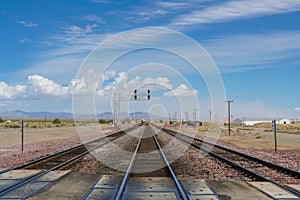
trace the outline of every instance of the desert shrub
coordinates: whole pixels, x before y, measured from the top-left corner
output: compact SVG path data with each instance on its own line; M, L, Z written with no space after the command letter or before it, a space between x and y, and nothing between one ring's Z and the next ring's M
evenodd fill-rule
M112 122L113 120L100 119L98 121L100 124L104 124Z
M274 130L270 128L266 128L265 127L264 132L272 132Z
M4 122L4 121L1 117L0 119L0 123Z
M102 124L106 123L106 120L104 119L100 119L98 120L100 124Z
M19 128L20 126L19 125L11 124L7 126L10 128Z
M59 118L55 118L52 123L55 124L60 124L61 123Z

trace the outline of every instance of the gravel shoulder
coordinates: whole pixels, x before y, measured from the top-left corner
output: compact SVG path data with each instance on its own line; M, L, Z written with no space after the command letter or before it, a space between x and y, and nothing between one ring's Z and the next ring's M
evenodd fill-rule
M265 132L263 128L249 128L245 127L244 129L240 128L233 128L231 136L228 136L227 131L224 129L221 134L216 143L223 146L260 158L279 165L294 169L300 171L300 134L296 134L282 133L278 132L277 136L278 144L278 150L276 153L274 150L274 136L272 132ZM196 133L196 137L203 139L211 137L207 134L204 127L200 127ZM190 135L195 135L195 128L191 127L181 127L180 132ZM174 129L174 127L165 127L167 128Z
M21 136L18 129L14 128L6 129L8 128L0 128L0 168L7 168L15 166L29 161L48 154L68 148L89 140L111 133L111 129L107 128L101 129L100 127L92 126L83 126L79 128L87 134L83 135L79 135L75 126L71 126L69 127L38 128L29 128L25 129L24 134L24 152L21 151Z
M20 150L20 136L19 129L11 129L0 128L0 168L7 168L15 166L54 152L82 143L82 140L89 140L101 136L101 129L94 126L81 126L80 129L86 134L78 136L76 127L72 126L67 127L37 128L29 128L25 130L25 149L23 153ZM279 145L277 154L273 151L272 137L273 137L272 133L263 131L263 129L257 128L256 129L234 130L231 136L227 136L225 132L222 133L217 143L260 158L265 159L274 163L291 168L296 170L300 170L300 135L296 134L278 133L278 141ZM199 158L199 153L194 152L189 150L190 155L184 155L182 159L192 162ZM85 166L91 170L98 166L97 162L90 162L94 158L90 157L85 160L86 165ZM193 133L195 129L187 127L181 131L187 134ZM205 136L205 132L201 130L197 132L197 137L203 138ZM104 130L105 134L111 133L112 129L106 127ZM210 160L200 161L209 165ZM87 170L79 170L76 171L82 172ZM124 148L127 148L125 143L123 144ZM221 171L219 167L217 167L219 173ZM193 172L197 176L198 171ZM217 179L219 177L213 177Z

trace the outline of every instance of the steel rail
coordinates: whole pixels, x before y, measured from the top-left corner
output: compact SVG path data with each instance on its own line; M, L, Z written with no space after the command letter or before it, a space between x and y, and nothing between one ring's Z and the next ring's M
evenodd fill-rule
M29 177L30 178L24 179L16 184L13 185L7 188L3 191L0 192L0 197L1 197L9 192L14 190L42 176L50 172L58 169L80 158L85 155L91 151L92 151L110 142L111 141L106 141L106 142L98 146L84 152L56 166L50 169L46 170L34 175Z
M1 197L10 192L17 189L22 186L50 172L58 169L65 166L70 163L82 157L87 154L91 151L93 151L110 142L122 136L125 131L130 131L138 127L136 126L135 126L128 129L114 133L109 135L111 137L116 137L112 139L107 141L97 146L90 149L88 149L82 153L67 160L51 168L38 173L28 177L12 185L7 187L0 191L0 197ZM88 144L92 144L90 143L95 142L102 140L100 139L107 139L107 137L102 137L95 140L88 142ZM42 161L38 159L31 162L30 163L30 164L39 162ZM64 149L63 151L59 151L64 153L65 151ZM24 164L24 165L28 166L28 163ZM49 155L52 157L55 155ZM53 153L57 155L59 154ZM76 145L79 146L81 145ZM74 148L69 148L72 149Z
M163 128L160 130L162 130L167 133L182 141L202 151L203 151L209 155L216 158L221 161L226 163L236 169L242 172L244 172L250 176L256 179L261 181L265 181L270 182L300 197L300 191L294 189L290 187L274 181L257 173L252 171L232 161L217 154L207 150L204 148L196 144L190 142L178 137L175 137L174 133L175 134L178 134L191 138L191 137L184 134L173 131L168 129ZM158 128L160 127L155 126Z
M162 157L168 169L169 173L170 173L173 180L181 196L184 200L187 200L188 198L185 193L175 174L166 157L160 145L153 132L152 128L150 128L151 132L152 132L152 136L155 141L156 145L157 146Z
M179 195L184 199L182 200L186 200L188 199L177 178L167 159L163 152L161 147L158 142L153 132L152 128L150 128L150 130L152 134L152 138L154 139L156 147L157 147L160 153L162 159L165 164L166 164L168 171L171 175L172 179L174 182L179 192ZM116 195L115 200L119 200L121 199L125 189L126 185L128 181L131 170L141 143L143 136L143 134L142 134L138 142L133 155L130 162L125 174L123 178L119 188Z
M143 134L140 138L136 147L133 155L128 167L124 176L121 184L118 190L117 194L115 198L115 200L117 200L121 199L122 196L124 192L125 188L126 185L128 180L129 174L132 168L133 163L135 159L143 137Z
M166 131L178 134L188 138L191 139L201 142L208 145L213 146L219 149L235 154L251 160L257 162L266 166L273 169L284 172L285 173L297 178L300 178L300 172L295 170L269 162L265 160L260 159L260 158L243 153L238 151L221 146L220 145L211 143L212 142L205 141L201 139L196 137L192 137L188 135L182 133L176 132L172 130L163 128L163 131Z
M37 163L51 158L66 153L84 146L95 142L98 141L99 141L108 137L112 137L122 133L123 132L127 131L131 131L132 129L136 128L135 125L134 127L128 128L129 129L119 131L102 137L89 141L83 144L79 144L73 147L69 148L59 151L53 153L46 156L41 156L43 157L38 158L26 163L10 168L0 171L0 174L6 173L13 170L21 169L26 167Z

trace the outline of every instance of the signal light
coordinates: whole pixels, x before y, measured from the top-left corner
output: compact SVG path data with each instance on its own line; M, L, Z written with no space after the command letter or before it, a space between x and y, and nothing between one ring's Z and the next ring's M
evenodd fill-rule
M134 98L136 101L137 99L137 90L134 90L134 95L135 93Z

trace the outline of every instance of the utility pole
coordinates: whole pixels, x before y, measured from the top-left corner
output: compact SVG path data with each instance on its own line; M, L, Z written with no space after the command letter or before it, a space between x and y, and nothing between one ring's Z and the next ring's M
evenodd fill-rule
M230 100L226 100L228 101L224 101L228 103L228 134L230 137L230 130L231 132L230 126L230 122L231 124L230 120L231 116L230 111L230 104L234 101Z
M177 112L174 113L174 119L176 123L177 121Z
M185 112L185 119L187 123L189 119L189 113L187 112Z
M196 130L197 128L197 119L198 121L197 114L197 109L194 109L194 114L193 112L194 117L193 115L194 119L194 124Z
M113 97L113 104L114 102L113 113L114 119L113 121L114 127L119 127L121 123L120 120L120 103L121 99L120 96L122 95L118 94L114 94Z
M44 125L46 128L46 115L45 113L44 120Z

